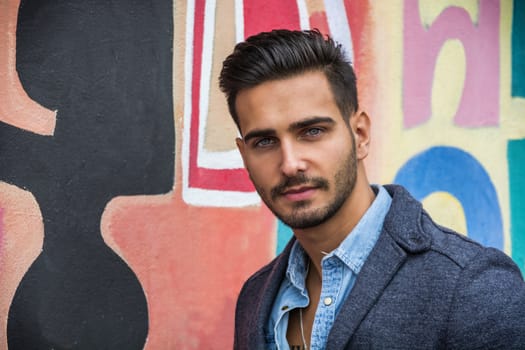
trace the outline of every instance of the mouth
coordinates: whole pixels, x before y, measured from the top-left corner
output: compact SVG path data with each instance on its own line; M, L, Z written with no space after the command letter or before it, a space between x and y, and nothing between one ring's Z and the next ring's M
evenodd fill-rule
M281 194L283 197L290 201L302 201L306 200L311 199L311 198L317 190L317 187L307 186L302 186L300 187L295 187L284 190Z
M319 191L327 191L329 188L328 181L320 177L307 177L303 174L298 175L298 176L285 179L283 182L276 186L271 191L271 198L275 201L283 197L285 200L293 202L310 200Z

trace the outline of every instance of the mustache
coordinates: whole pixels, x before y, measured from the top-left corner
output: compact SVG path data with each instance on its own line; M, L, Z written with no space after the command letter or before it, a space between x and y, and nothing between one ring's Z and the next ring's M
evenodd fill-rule
M296 176L285 178L281 183L274 187L271 191L271 195L272 199L274 199L283 193L287 189L294 186L307 185L313 187L320 188L318 189L328 190L329 184L327 180L323 178L319 177L308 177L304 174L301 173Z

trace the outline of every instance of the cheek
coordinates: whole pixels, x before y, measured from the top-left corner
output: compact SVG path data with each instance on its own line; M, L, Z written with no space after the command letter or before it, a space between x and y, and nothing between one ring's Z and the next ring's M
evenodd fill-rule
M334 176L344 167L348 164L353 156L353 146L351 142L339 142L335 147L333 151L325 153L324 162L326 171L329 171L329 175Z
M246 162L245 166L247 170L251 180L253 182L258 186L264 185L265 180L267 182L270 177L270 171L269 173L270 164L258 161Z
M352 153L353 143L348 139L341 138L333 141L322 150L320 156L322 160L322 164L326 164L328 166L332 168L336 168L340 166L341 162L345 161L349 154Z

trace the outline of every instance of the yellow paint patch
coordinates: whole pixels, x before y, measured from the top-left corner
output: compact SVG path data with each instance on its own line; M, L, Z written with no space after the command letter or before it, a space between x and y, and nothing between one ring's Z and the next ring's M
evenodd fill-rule
M464 49L462 43L458 40L448 40L442 47L438 56L434 74L434 79L432 89L432 117L441 117L443 122L452 126L452 121L456 113L462 98L466 72L466 59Z
M431 0L420 0L419 3L419 9L422 21L426 26L430 26L434 21L446 8L451 7L459 7L467 11L470 16L473 23L477 23L478 19L479 11L479 7L478 0L443 0L439 1Z
M466 235L467 233L466 220L463 208L459 200L447 192L434 192L423 199L422 203L425 209L429 212L433 219L435 221L439 224L450 228L458 232Z

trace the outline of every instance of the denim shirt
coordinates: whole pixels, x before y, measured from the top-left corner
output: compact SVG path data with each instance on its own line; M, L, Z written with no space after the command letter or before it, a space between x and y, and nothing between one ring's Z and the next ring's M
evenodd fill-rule
M372 204L351 232L336 249L324 256L321 262L322 270L322 286L319 303L315 315L309 349L325 349L327 338L336 317L344 301L350 292L361 268L374 246L380 234L385 217L391 205L391 197L382 186L374 187L378 194ZM307 256L300 244L296 241L293 246L289 258L286 276L281 285L273 306L269 321L269 334L267 334L267 345L270 349L289 350L289 346L286 337L290 312L294 309L306 307L310 301L305 285L305 281L307 269Z

